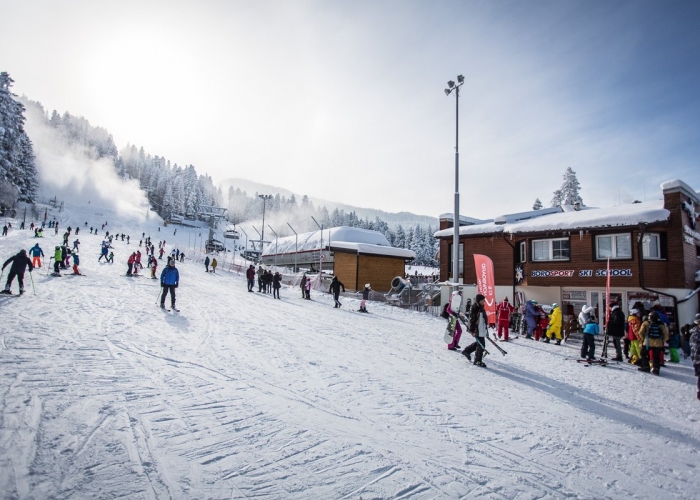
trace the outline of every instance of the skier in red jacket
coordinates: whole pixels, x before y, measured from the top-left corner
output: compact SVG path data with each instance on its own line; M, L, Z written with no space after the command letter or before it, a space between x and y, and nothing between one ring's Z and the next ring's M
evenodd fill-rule
M509 302L508 297L505 297L503 301L497 304L496 308L497 328L497 335L500 340L502 336L503 331L503 340L508 342L509 336L510 315L516 310Z

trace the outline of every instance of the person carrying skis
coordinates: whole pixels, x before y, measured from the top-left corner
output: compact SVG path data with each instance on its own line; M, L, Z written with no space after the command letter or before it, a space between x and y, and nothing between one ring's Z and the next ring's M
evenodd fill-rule
M696 314L694 320L694 325L690 332L690 351L691 353L690 357L693 364L695 376L698 377L697 386L697 397L700 401L700 314Z
M507 342L509 338L510 316L516 310L509 302L508 297L505 297L503 301L496 306L497 330L497 335L500 340L503 332L503 340Z
M80 262L78 253L73 253L73 267L72 265L73 270L73 274L77 275L81 275L80 271L79 270L79 266Z
M581 358L585 359L589 362L593 362L595 359L595 335L599 335L599 327L596 322L596 318L592 314L588 314L586 323L583 329L583 341L580 354Z
M56 276L60 276L60 266L62 262L62 251L60 246L56 246L55 248L54 259L54 271L53 275Z
M175 307L176 301L175 289L179 286L179 272L175 265L175 259L170 259L167 266L163 270L160 277L162 292L160 304L161 309L165 309L165 301L166 297L170 292L171 304L171 309L178 311Z
M618 303L613 303L611 309L610 316L606 327L608 336L612 338L616 353L616 357L611 360L620 362L623 361L622 352L622 338L625 332L625 315Z
M480 367L486 368L486 364L482 362L485 349L485 340L488 335L487 318L486 312L484 308L485 298L482 294L477 294L476 298L472 306L470 313L470 331L475 338L475 342L463 350L461 353L471 361L471 354L475 351L475 358L473 364Z
M255 269L253 264L251 264L247 270L246 273L247 282L248 286L248 292L253 292L255 277ZM303 294L303 289L302 292Z
M552 310L549 316L549 321L544 342L549 343L554 335L556 338L556 345L561 345L562 335L561 336L562 320L562 313L560 308L557 303L552 303Z
M214 273L216 272L216 268L218 264L217 259L215 258L213 258L211 263L212 269L212 273ZM182 258L184 254L181 254L181 256Z
M38 268L36 267L41 267L41 259L44 255L43 251L40 247L38 243L37 243L28 251L32 259L32 263L33 267Z
M345 292L345 288L343 283L339 281L337 276L334 276L332 280L331 284L329 288L329 293L332 293L334 298L335 303L334 307L337 308L341 307L342 305L339 300L339 297L341 286L344 293Z
M281 281L282 277L280 273L276 272L273 277L273 298L276 298L281 300L279 295L279 291L281 287Z
M205 260L204 261L205 269L208 274L209 272L209 266L211 261L210 260L209 256L206 256Z
M2 293L7 294L11 294L11 285L15 277L17 277L19 288L19 293L20 295L24 293L24 274L28 266L30 274L34 268L27 254L26 250L22 249L15 255L11 257L3 264L2 269L3 270L11 263L10 271L7 279L4 291Z
M359 312L368 313L367 309L366 308L366 303L369 298L369 293L370 295L371 288L369 283L367 283L362 291L362 298L360 306Z
M658 376L663 358L664 345L669 340L669 333L666 325L662 323L661 318L657 311L652 310L649 316L649 320L643 323L640 329L641 343L647 348L643 352L642 364L638 369L639 371L650 372L650 357L651 359L651 373Z
M449 320L448 329L452 334L452 342L447 345L448 350L456 350L460 348L459 341L461 337L462 331L459 319L462 300L462 290L457 290L452 292L450 299L445 311Z
M127 263L128 265L128 269L126 275L128 276L132 276L132 273L136 257L136 253L132 252L131 256L128 259Z

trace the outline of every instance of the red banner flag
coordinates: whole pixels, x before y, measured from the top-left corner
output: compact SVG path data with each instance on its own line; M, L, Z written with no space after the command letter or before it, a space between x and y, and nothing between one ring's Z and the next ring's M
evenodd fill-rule
M485 296L485 309L489 324L496 324L496 303L495 290L494 269L492 260L487 256L478 254L474 254L474 258L477 278L477 292Z

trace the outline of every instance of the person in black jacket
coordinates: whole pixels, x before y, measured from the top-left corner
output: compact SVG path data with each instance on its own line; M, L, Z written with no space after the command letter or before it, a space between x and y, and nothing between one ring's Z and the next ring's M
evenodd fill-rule
M345 292L345 288L343 283L338 280L337 276L334 276L329 289L329 293L333 293L335 303L334 307L337 308L341 307L342 305L339 300L339 295L341 287L343 292Z
M33 267L31 261L27 255L26 250L22 249L17 254L10 258L3 264L2 269L4 271L8 264L12 263L5 288L2 292L4 294L11 294L10 287L15 277L17 277L19 285L19 293L24 294L24 274L27 267L29 268L29 272L32 273Z
M625 331L625 314L617 303L612 305L610 316L607 327L608 336L612 338L616 353L616 357L612 359L614 361L623 362L621 341Z
M273 298L276 298L281 300L279 295L279 291L281 287L281 281L282 277L280 273L276 271L273 277Z

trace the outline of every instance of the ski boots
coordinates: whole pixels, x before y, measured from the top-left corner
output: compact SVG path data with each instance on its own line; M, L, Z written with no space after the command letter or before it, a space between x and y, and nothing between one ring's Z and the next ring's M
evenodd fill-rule
M485 368L488 366L482 361L475 361L474 364L476 366L483 367L481 368Z
M561 339L557 339L555 343L555 345L560 346L561 344Z
M470 362L472 361L470 353L466 352L466 350L464 351L462 351L462 353Z

